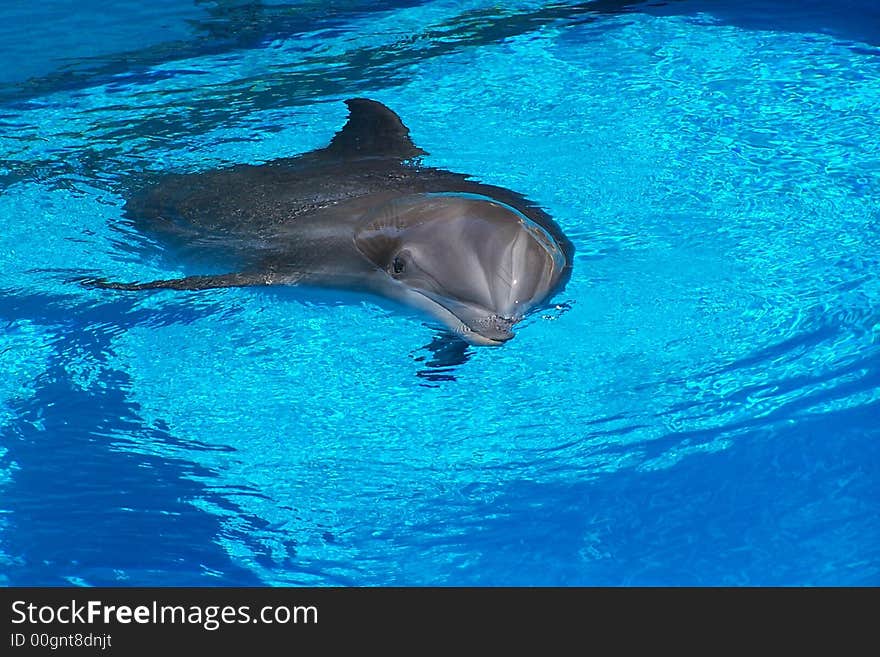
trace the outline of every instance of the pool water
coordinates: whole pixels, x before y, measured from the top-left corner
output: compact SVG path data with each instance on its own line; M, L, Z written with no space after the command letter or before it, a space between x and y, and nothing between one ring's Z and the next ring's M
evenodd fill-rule
M40 3L0 3L0 59L0 108L0 583L19 585L879 585L880 558L880 9L865 1L494 2L425 0L322 2L120 2L50 0ZM235 289L134 294L83 288L74 279L150 280L199 273L202 265L173 257L122 220L125 196L144 176L266 161L323 147L346 119L345 97L374 97L398 112L428 156L423 161L527 194L553 216L577 247L572 278L551 311L535 313L503 348L469 348L459 364L442 363L428 347L437 332L425 319L361 298L290 289Z

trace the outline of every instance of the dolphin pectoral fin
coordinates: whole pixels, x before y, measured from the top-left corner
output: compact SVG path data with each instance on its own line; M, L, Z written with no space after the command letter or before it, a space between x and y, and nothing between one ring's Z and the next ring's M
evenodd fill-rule
M175 279L159 280L141 283L125 283L108 281L99 278L83 279L79 281L82 285L92 288L131 291L136 291L162 289L168 289L186 291L195 291L220 288L270 285L286 281L276 281L273 275L265 273L251 273L245 272L219 275L199 275Z
M380 102L364 98L353 98L345 101L349 111L348 121L322 152L341 157L373 157L380 156L408 159L428 153L414 145L409 135L409 130L403 123L398 115Z

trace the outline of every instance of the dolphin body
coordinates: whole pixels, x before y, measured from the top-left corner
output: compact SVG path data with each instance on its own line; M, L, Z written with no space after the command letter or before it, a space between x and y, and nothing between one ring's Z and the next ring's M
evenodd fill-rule
M464 175L421 165L420 156L427 154L411 142L409 131L394 112L377 101L359 98L345 100L350 113L347 122L326 148L260 165L241 165L200 173L166 175L156 184L128 199L125 215L140 231L158 236L164 244L189 252L223 256L234 264L235 272L147 282L126 283L91 280L91 286L121 290L201 290L226 287L274 285L311 285L376 294L424 312L471 345L498 345L513 337L512 326L562 288L570 276L574 247L548 215L517 192L477 182Z

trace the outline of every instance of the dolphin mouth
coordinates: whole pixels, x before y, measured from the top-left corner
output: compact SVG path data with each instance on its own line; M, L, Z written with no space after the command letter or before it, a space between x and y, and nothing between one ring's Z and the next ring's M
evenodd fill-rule
M463 322L461 323L469 328L471 334L476 334L479 340L492 345L500 345L508 341L514 337L513 326L518 320L514 318L503 317L498 315L488 315L490 316L477 318L467 323ZM466 340L468 336L463 335Z
M506 317L474 304L459 301L422 291L417 292L431 304L430 312L451 330L468 343L481 346L500 346L514 337L513 326L523 318L515 316Z

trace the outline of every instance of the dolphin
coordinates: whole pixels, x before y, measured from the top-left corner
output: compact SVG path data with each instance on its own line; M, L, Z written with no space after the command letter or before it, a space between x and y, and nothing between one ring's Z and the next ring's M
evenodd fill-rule
M277 159L261 165L239 165L198 173L164 175L158 182L132 195L125 204L125 216L139 231L159 237L161 243L189 254L208 254L234 262L231 273L188 276L184 278L126 283L91 278L89 286L128 291L164 289L191 291L240 286L310 285L379 295L423 312L456 336L473 345L501 345L513 336L513 326L563 288L570 276L574 247L555 222L535 204L514 191L478 182L467 175L424 166L421 158L428 153L415 146L399 116L380 102L364 98L347 99L348 120L327 146L295 157Z

